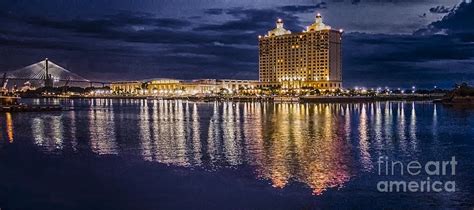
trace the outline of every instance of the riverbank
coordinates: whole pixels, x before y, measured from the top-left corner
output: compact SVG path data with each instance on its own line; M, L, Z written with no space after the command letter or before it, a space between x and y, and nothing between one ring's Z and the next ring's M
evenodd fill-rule
M470 96L460 97L462 96L453 96L455 97L441 99L434 102L439 103L441 103L448 106L457 107L474 107L474 97Z
M306 96L300 97L300 102L326 103L362 103L366 102L387 101L431 101L442 98L442 96L434 95L382 95L380 96L341 96L337 97L331 96Z
M440 100L435 101L445 105L450 106L464 108L473 108L474 106L474 87L469 86L467 83L464 83L460 85L455 89L446 95L447 96Z
M234 101L241 102L264 101L280 102L307 103L358 103L382 101L431 101L443 99L443 95L390 95L368 96L302 96L298 97L294 96L278 96L274 97L268 96L263 97L261 96L137 96L115 95L103 95L101 96L83 96L61 97L56 97L52 96L42 97L40 98L59 98L82 99L137 99L160 100L178 100L201 101L205 102L218 101Z

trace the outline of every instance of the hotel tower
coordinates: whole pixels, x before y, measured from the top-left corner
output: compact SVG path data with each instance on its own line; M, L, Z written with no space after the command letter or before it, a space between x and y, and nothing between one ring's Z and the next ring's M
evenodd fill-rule
M281 87L283 90L307 88L311 87L326 90L332 90L342 88L341 44L342 34L342 30L335 30L323 23L321 15L317 14L314 23L306 28L303 32L298 33L294 33L284 28L284 24L282 19L278 19L276 23L276 28L270 31L264 36L259 36L259 81L261 86L270 87Z

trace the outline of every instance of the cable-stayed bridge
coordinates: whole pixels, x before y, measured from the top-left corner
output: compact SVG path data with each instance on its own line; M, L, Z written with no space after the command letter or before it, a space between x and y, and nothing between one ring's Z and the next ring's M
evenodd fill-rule
M3 78L1 86L6 86L7 83L9 87L14 85L21 86L27 82L36 87L47 86L61 86L65 85L76 86L89 86L100 85L104 86L111 82L99 81L91 81L80 76L54 63L46 58L46 59L14 71L7 72L3 74Z

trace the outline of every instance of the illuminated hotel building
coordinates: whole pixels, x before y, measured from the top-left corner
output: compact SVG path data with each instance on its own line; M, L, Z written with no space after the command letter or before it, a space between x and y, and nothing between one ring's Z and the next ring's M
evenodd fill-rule
M308 87L331 90L342 88L341 44L342 34L342 30L335 30L323 23L321 15L319 14L315 17L315 22L300 33L293 33L283 27L283 20L277 19L276 28L270 31L264 36L259 36L259 81L261 86L270 87L280 87L283 89L298 89Z

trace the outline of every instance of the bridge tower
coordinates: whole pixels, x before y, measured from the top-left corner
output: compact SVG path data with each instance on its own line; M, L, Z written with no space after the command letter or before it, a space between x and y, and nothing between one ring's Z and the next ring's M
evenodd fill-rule
M53 87L53 80L50 74L49 73L49 62L48 58L45 58L45 77L44 86L47 87Z

